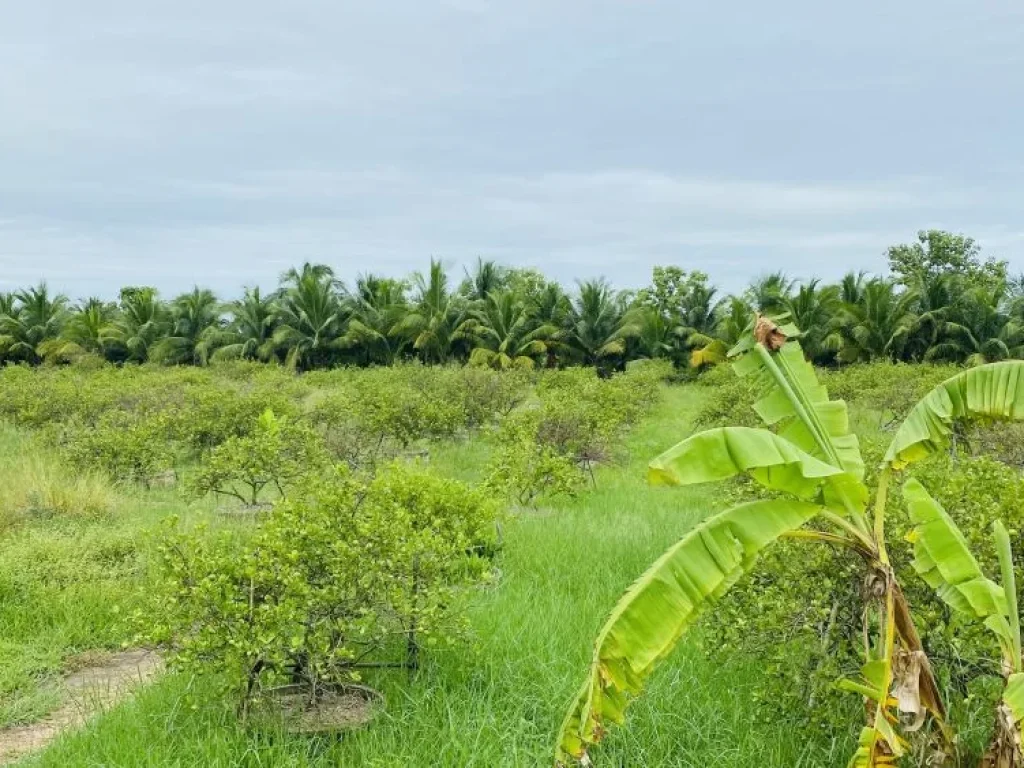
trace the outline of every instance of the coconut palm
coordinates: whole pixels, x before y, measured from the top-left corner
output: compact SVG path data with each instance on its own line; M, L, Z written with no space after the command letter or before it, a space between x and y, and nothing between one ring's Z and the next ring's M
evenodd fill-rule
M507 284L507 269L490 260L485 260L481 257L478 257L476 266L472 273L467 268L461 290L471 301L483 301L491 293L504 289Z
M653 308L638 308L639 323L635 340L635 345L643 357L650 359L672 358L678 351L681 340L682 327L669 319L662 313Z
M758 277L750 284L745 292L745 298L759 313L773 315L784 311L784 301L791 291L794 284L783 272L779 271Z
M338 340L342 333L344 324L344 310L339 296L334 287L336 283L327 268L316 269L307 264L302 273L296 275L297 281L284 291L277 304L276 320L278 324L272 338L272 344L284 357L287 365L303 369L328 365L333 361Z
M578 295L572 304L568 315L565 338L568 347L573 350L585 365L595 365L608 362L609 358L623 356L626 350L626 341L639 333L641 321L640 312L628 310L628 297L614 291L603 278L580 283Z
M333 268L325 264L306 262L299 268L290 268L281 274L280 279L282 286L294 288L304 281L327 282L333 287L339 287L340 283L336 278Z
M114 321L100 331L101 343L111 356L118 360L143 363L149 360L153 350L166 333L170 323L170 314L163 302L159 299L156 289L151 287L127 287L122 289L120 294L119 311Z
M728 351L739 341L750 324L754 310L743 296L731 295L717 305L715 325L712 334L690 334L688 341L692 348L689 364L696 368L718 364L725 361Z
M478 307L470 310L468 319L461 324L459 333L472 339L473 347L469 359L471 364L503 370L514 368L533 368L538 358L547 354L549 345L559 335L559 329L552 325L537 325L526 304L512 292L508 290L488 293Z
M92 297L76 305L69 314L59 337L43 345L43 355L46 359L63 362L70 361L85 355L104 355L103 332L117 316L117 306L96 297Z
M408 310L408 304L405 296L406 286L401 281L370 275L357 278L355 291L346 297L349 319L345 332L339 339L338 343L341 348L358 350L362 361L367 364L375 363L390 365L395 363L409 340L394 332Z
M792 322L803 330L801 345L803 350L810 360L823 363L841 347L842 339L834 324L836 313L840 306L840 289L837 285L820 287L820 280L813 279L799 285L796 293L787 295L782 302L782 306Z
M272 339L275 327L275 319L277 310L274 297L262 295L259 287L244 290L243 297L228 304L226 308L231 316L231 322L225 327L210 331L205 341L212 350L210 358L218 361L238 359L268 361L273 357L274 351Z
M917 319L913 311L916 297L912 291L898 291L891 281L874 278L865 285L861 303L845 306L837 322L843 343L837 357L844 362L868 361L874 359L899 359Z
M450 290L448 277L440 261L432 259L428 274L416 273L413 278L414 296L411 309L393 329L393 336L406 338L424 361L438 363L448 362L453 356L457 330L465 318L466 308L464 299Z
M1004 307L1005 292L1002 288L978 286L957 302L955 309L955 319L943 323L941 329L941 340L929 348L925 356L925 360L946 360L976 365L1024 357L1024 326L1010 315Z
M152 353L152 359L171 364L189 364L204 365L208 362L212 349L211 342L224 327L221 305L212 291L196 287L190 292L179 296L172 302L169 335L159 341Z
M68 298L62 294L52 295L45 282L31 288L16 291L11 299L7 300L4 314L0 316L0 355L9 359L20 360L34 364L42 360L48 342L52 343L58 338L67 316Z
M907 333L906 343L903 349L903 356L908 359L919 360L923 359L931 349L943 341L943 335L954 309L954 300L957 292L949 274L921 274L913 280L908 290L914 298L914 319Z
M869 280L867 273L863 270L858 272L849 272L844 275L840 282L838 287L840 300L845 304L854 305L860 304L863 300L864 290Z
M558 283L554 282L548 282L527 299L527 306L536 323L562 329L566 327L572 308L571 300ZM553 368L557 366L559 354L567 348L564 342L564 332L548 340L547 358L544 367Z

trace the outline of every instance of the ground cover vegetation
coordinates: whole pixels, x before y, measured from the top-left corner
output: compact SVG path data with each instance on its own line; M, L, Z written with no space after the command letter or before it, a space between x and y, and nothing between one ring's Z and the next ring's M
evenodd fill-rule
M36 758L39 765L298 764L404 765L427 759L453 765L536 765L550 762L553 736L607 607L655 556L714 510L780 498L741 476L716 489L662 489L645 484L645 465L695 428L744 423L765 388L720 366L692 384L664 384L672 369L646 363L608 379L586 368L528 374L413 364L297 374L280 367L234 363L207 367L12 367L0 373L5 465L2 574L4 723L30 722L56 705L55 678L80 663L82 652L143 642L164 647L175 671L139 698ZM865 560L848 549L782 539L701 622L631 710L628 728L616 730L592 757L597 764L844 765L855 751L861 700L835 686L841 677L862 684ZM961 617L915 568L915 546L904 538L915 527L896 484L886 503L888 553L953 725L960 764L968 764L994 744L997 705L1007 678L997 636L973 617ZM1018 441L1005 425L955 428L949 449L915 464L914 475L959 527L983 574L1002 574L991 525L1001 519L1019 556L1021 480ZM867 485L873 486L886 446L916 401L963 368L947 365L877 363L844 367L820 374L832 391L849 397L851 428L859 435ZM245 712L264 692L295 683L315 694L354 681L383 689L389 702L382 720L338 742L267 733L245 726ZM99 426L150 435L167 458L140 475L132 456L73 463L83 431ZM518 491L535 483L534 466L508 467L522 454L554 460L572 480L523 500ZM282 474L282 490L266 480L254 507L246 493L250 467ZM367 459L352 454L338 435L367 432L378 451ZM907 765L924 764L912 745L900 759ZM309 453L294 476L295 444ZM239 489L241 500L214 487ZM345 405L365 399L365 412ZM199 411L208 422L190 426Z

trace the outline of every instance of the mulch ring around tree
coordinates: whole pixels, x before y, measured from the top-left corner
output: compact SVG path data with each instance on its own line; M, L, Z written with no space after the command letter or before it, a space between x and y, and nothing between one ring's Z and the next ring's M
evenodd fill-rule
M384 709L384 695L374 689L365 686L350 684L333 686L318 692L314 701L310 701L309 688L303 685L285 686L267 691L253 711L252 724L257 727L280 727L289 733L309 735L339 733L364 727L374 720Z

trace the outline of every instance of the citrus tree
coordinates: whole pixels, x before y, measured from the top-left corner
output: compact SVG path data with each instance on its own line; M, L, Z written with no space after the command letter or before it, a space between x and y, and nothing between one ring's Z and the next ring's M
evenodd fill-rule
M860 678L841 681L839 687L865 697L867 716L850 767L865 768L894 764L909 749L909 738L931 715L936 754L952 758L953 737L936 680L887 552L885 511L890 478L910 464L948 447L955 423L969 419L1024 419L1024 361L997 363L968 370L941 383L916 404L897 431L885 455L876 488L868 489L857 437L850 431L846 403L830 399L796 339L800 330L760 317L730 352L738 375L755 377L761 396L754 409L768 428L726 427L698 433L665 452L650 463L649 480L655 484L688 485L747 475L773 493L771 498L745 503L705 519L657 560L624 594L599 633L587 677L559 729L556 750L557 764L589 763L588 749L602 738L609 724L622 723L627 705L641 691L646 677L673 649L693 621L706 612L755 564L760 553L782 537L850 549L861 557L864 566L865 638ZM938 549L937 561L944 569L951 554Z

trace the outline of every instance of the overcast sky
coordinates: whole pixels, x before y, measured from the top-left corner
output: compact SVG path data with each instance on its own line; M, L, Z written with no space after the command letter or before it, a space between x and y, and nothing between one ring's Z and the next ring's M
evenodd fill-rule
M795 276L835 277L848 269L883 270L885 245L912 240L918 228L938 227L965 232L1024 271L1024 5L1018 1L868 0L856 3L791 0L700 3L677 0L172 0L9 0L0 14L0 291L43 278L74 296L113 295L121 284L153 284L169 295L198 283L232 296L245 284L273 285L279 272L305 260L328 262L346 279L366 271L403 275L437 255L459 272L479 255L515 265L538 267L562 281L604 275L623 287L644 284L656 263L704 270L727 289L739 288L754 273L782 269Z

